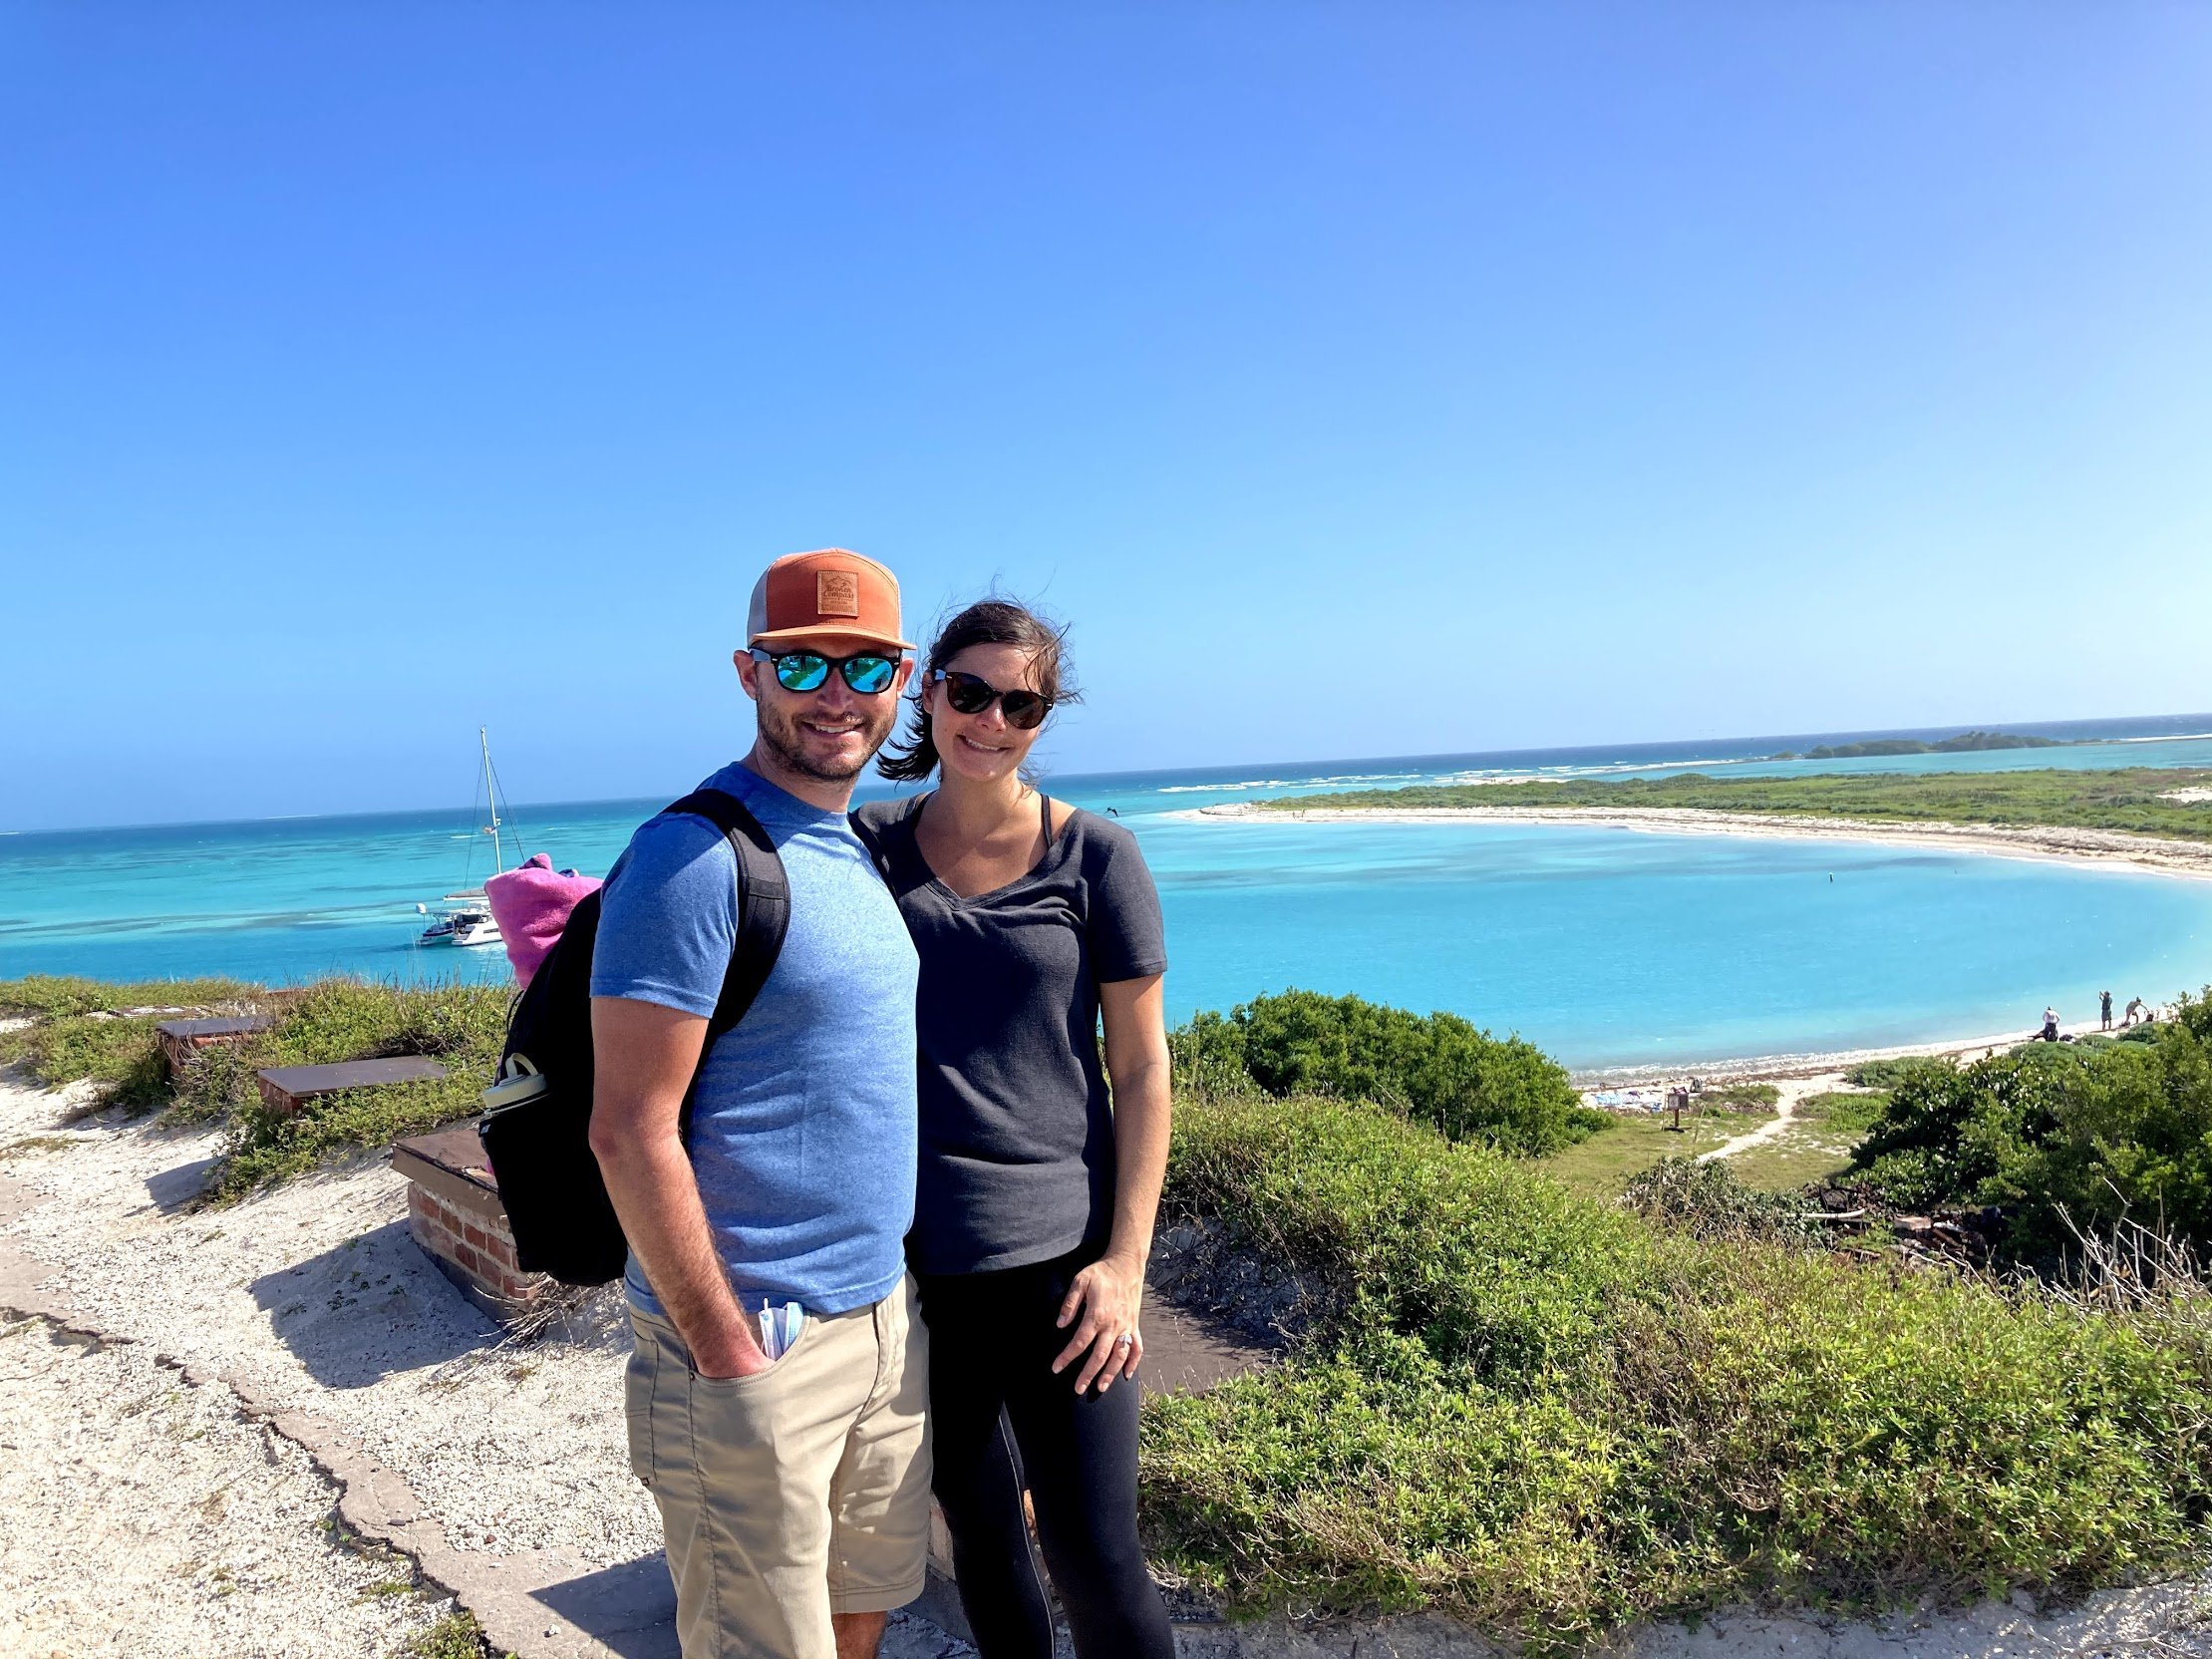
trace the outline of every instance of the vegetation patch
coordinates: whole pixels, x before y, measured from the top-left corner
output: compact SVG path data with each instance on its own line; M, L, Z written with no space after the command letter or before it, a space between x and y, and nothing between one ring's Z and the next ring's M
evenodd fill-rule
M1687 809L1745 814L1829 817L1869 821L2094 829L2181 839L2212 840L2212 801L2171 799L2187 787L2212 785L2212 769L2128 769L2104 771L2038 770L2013 772L1825 775L1785 778L1715 778L1694 772L1655 779L1577 779L1492 785L1420 786L1272 800L1257 804L1273 810L1499 808Z
M471 1612L456 1607L402 1648L394 1659L516 1659L511 1653L502 1655L486 1638L478 1622Z
M1780 1091L1775 1084L1756 1082L1731 1082L1707 1085L1692 1099L1697 1107L1706 1110L1722 1110L1738 1113L1772 1113L1778 1104Z
M1711 1106L1704 1096L1685 1113L1678 1130L1672 1112L1608 1114L1612 1127L1541 1161L1532 1166L1576 1191L1608 1201L1618 1198L1629 1179L1667 1159L1699 1157L1771 1120L1771 1110L1755 1106L1739 1111ZM1732 1165L1756 1152L1731 1159Z
M2027 1288L1851 1262L1808 1247L1787 1202L1743 1190L1723 1165L1672 1165L1639 1184L1636 1214L1572 1196L1531 1168L1397 1117L1339 1101L1294 1098L1186 1103L1168 1177L1170 1212L1213 1217L1269 1259L1333 1289L1280 1365L1200 1395L1147 1402L1143 1451L1144 1523L1161 1561L1241 1608L1449 1610L1506 1639L1566 1640L1642 1618L1687 1615L1736 1601L1859 1608L2028 1588L2073 1590L2203 1559L2212 1489L2207 1346L2149 1311L2099 1312Z
M60 1135L33 1135L15 1139L0 1146L0 1158L10 1158L66 1151L78 1144L74 1137Z
M144 1110L166 1104L173 1120L222 1124L225 1144L205 1189L217 1201L233 1200L256 1187L306 1171L339 1155L374 1148L475 1114L503 1044L509 993L501 987L463 983L408 987L339 977L276 993L229 980L157 981L112 986L89 980L39 977L0 982L0 1007L31 1015L32 1024L0 1035L0 1061L22 1061L48 1087L91 1077L104 1085L96 1103ZM440 1082L354 1090L312 1100L296 1115L273 1114L261 1101L255 1074L259 1069L410 1055L437 1057L450 1071ZM171 1017L244 1009L274 1013L277 1021L268 1031L198 1050L175 1079L168 1076L154 1030Z
M1909 1207L1991 1206L2003 1213L2003 1244L2015 1259L2046 1265L2063 1261L2078 1231L2107 1232L2123 1220L2142 1223L2199 1249L2212 1243L2212 994L2180 999L2175 1020L2158 1024L2153 1041L2093 1045L2030 1044L1962 1066L1947 1063L1925 1067L1899 1082L1854 1158L1855 1172L1894 1203Z
M1312 1093L1390 1106L1433 1127L1452 1140L1471 1140L1523 1157L1553 1153L1611 1125L1611 1116L1584 1107L1565 1070L1540 1050L1516 1037L1498 1039L1451 1013L1417 1015L1352 996L1335 997L1295 990L1242 1003L1225 1016L1204 1011L1177 1033L1172 1055L1179 1067L1197 1075L1200 1094L1230 1095L1252 1088L1274 1097Z
M90 1111L118 1105L132 1111L148 1111L167 1098L168 1082L154 1029L167 1015L122 1016L95 1013L64 1015L0 1034L0 1062L23 1064L41 1085L50 1088L85 1079L95 1080L101 1085L89 1107Z
M1733 1157L1728 1162L1738 1178L1747 1185L1762 1190L1794 1189L1838 1176L1850 1166L1855 1149L1886 1108L1887 1094L1879 1091L1835 1091L1807 1096L1796 1103L1789 1124L1772 1139Z
M78 976L34 975L0 981L0 1016L27 1016L40 1019L104 1012L157 1009L186 1012L199 1012L269 996L265 988L226 978L171 979L130 982L109 982Z
M509 995L502 987L467 984L407 987L345 979L319 981L298 995L272 1029L236 1044L211 1046L199 1054L176 1083L174 1114L183 1120L220 1120L225 1126L224 1147L205 1188L212 1199L227 1202L268 1183L304 1172L339 1155L376 1148L475 1114L481 1090L491 1081L503 1043ZM272 1112L262 1103L254 1074L261 1069L405 1055L433 1056L448 1065L449 1076L437 1082L358 1089L313 1099L293 1114Z

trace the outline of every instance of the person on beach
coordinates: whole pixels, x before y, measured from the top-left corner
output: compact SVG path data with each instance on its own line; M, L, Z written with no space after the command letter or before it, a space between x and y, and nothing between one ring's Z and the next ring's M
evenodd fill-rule
M1051 1659L1054 1627L1023 1510L1027 1485L1042 1551L1081 1659L1171 1659L1174 1649L1164 1604L1145 1567L1135 1523L1142 1282L1169 1140L1169 1069L1163 1018L1164 938L1158 899L1133 835L1119 825L1049 799L1025 780L1025 761L1053 707L1072 700L1060 633L1022 605L991 598L959 612L928 649L906 742L877 765L892 780L937 782L928 795L861 807L858 816L920 954L921 1156L915 1223L907 1244L929 1333L935 1491L949 1528L959 1592L982 1659Z
M2107 1031L2112 1030L2112 993L2108 990L2100 991L2100 1029Z
M908 674L895 578L881 565L837 548L777 559L752 590L747 647L734 657L759 725L752 751L706 781L748 806L778 849L790 891L789 933L746 1017L701 1054L738 934L737 861L724 835L705 818L667 814L641 827L607 878L591 978L596 1071L591 1143L632 1250L626 1284L636 1344L625 1379L630 1460L661 1509L684 1659L871 1659L889 1611L923 1590L927 1541L926 1346L903 1256L916 1172L915 950L847 811L854 782L890 734Z
M2047 1005L2043 1018L2043 1025L2039 1035L2042 1041L2056 1042L2058 1038L2058 1015L2054 1007Z

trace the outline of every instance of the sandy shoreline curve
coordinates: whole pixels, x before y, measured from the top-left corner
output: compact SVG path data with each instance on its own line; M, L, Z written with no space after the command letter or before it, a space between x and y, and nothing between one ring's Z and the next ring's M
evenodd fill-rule
M1905 846L1939 845L1952 849L2108 868L2117 864L2197 879L2212 879L2212 844L2143 836L2114 830L2040 826L2026 827L1919 822L1882 822L1813 816L1746 814L1688 808L1497 807L1270 809L1255 803L1226 803L1169 815L1191 821L1424 823L1479 822L1572 824L1662 833L1847 839Z
M1478 807L1415 809L1333 808L1270 809L1254 803L1229 803L1174 813L1177 819L1218 822L1347 822L1422 824L1473 822L1572 824L1658 833L1851 840L2068 863L2084 868L2133 869L2192 879L2212 879L2212 845L2085 829L1911 823L1892 824L1825 817L1739 814L1697 809ZM1784 1080L1837 1072L1866 1061L1917 1056L1973 1058L2027 1041L2034 1033L2025 1027L2002 1033L1948 1037L1887 1046L1751 1056L1689 1057L1572 1070L1573 1082L1583 1091L1655 1085L1692 1075L1720 1081ZM2094 1020L2066 1018L2060 1024L2069 1033L2095 1030Z

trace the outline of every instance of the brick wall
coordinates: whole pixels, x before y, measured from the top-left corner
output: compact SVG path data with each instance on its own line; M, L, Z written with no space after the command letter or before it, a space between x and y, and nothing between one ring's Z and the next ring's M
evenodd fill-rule
M499 1304L528 1304L546 1283L542 1275L521 1273L515 1265L514 1243L503 1218L461 1208L418 1182L410 1182L410 1230L418 1244L448 1270L486 1297Z

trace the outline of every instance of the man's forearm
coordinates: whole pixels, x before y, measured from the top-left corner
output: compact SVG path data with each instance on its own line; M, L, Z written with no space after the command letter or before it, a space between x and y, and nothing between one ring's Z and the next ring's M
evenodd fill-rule
M680 1141L670 1138L595 1149L616 1214L653 1290L701 1371L710 1375L743 1375L768 1364L732 1291L707 1222L691 1165Z

